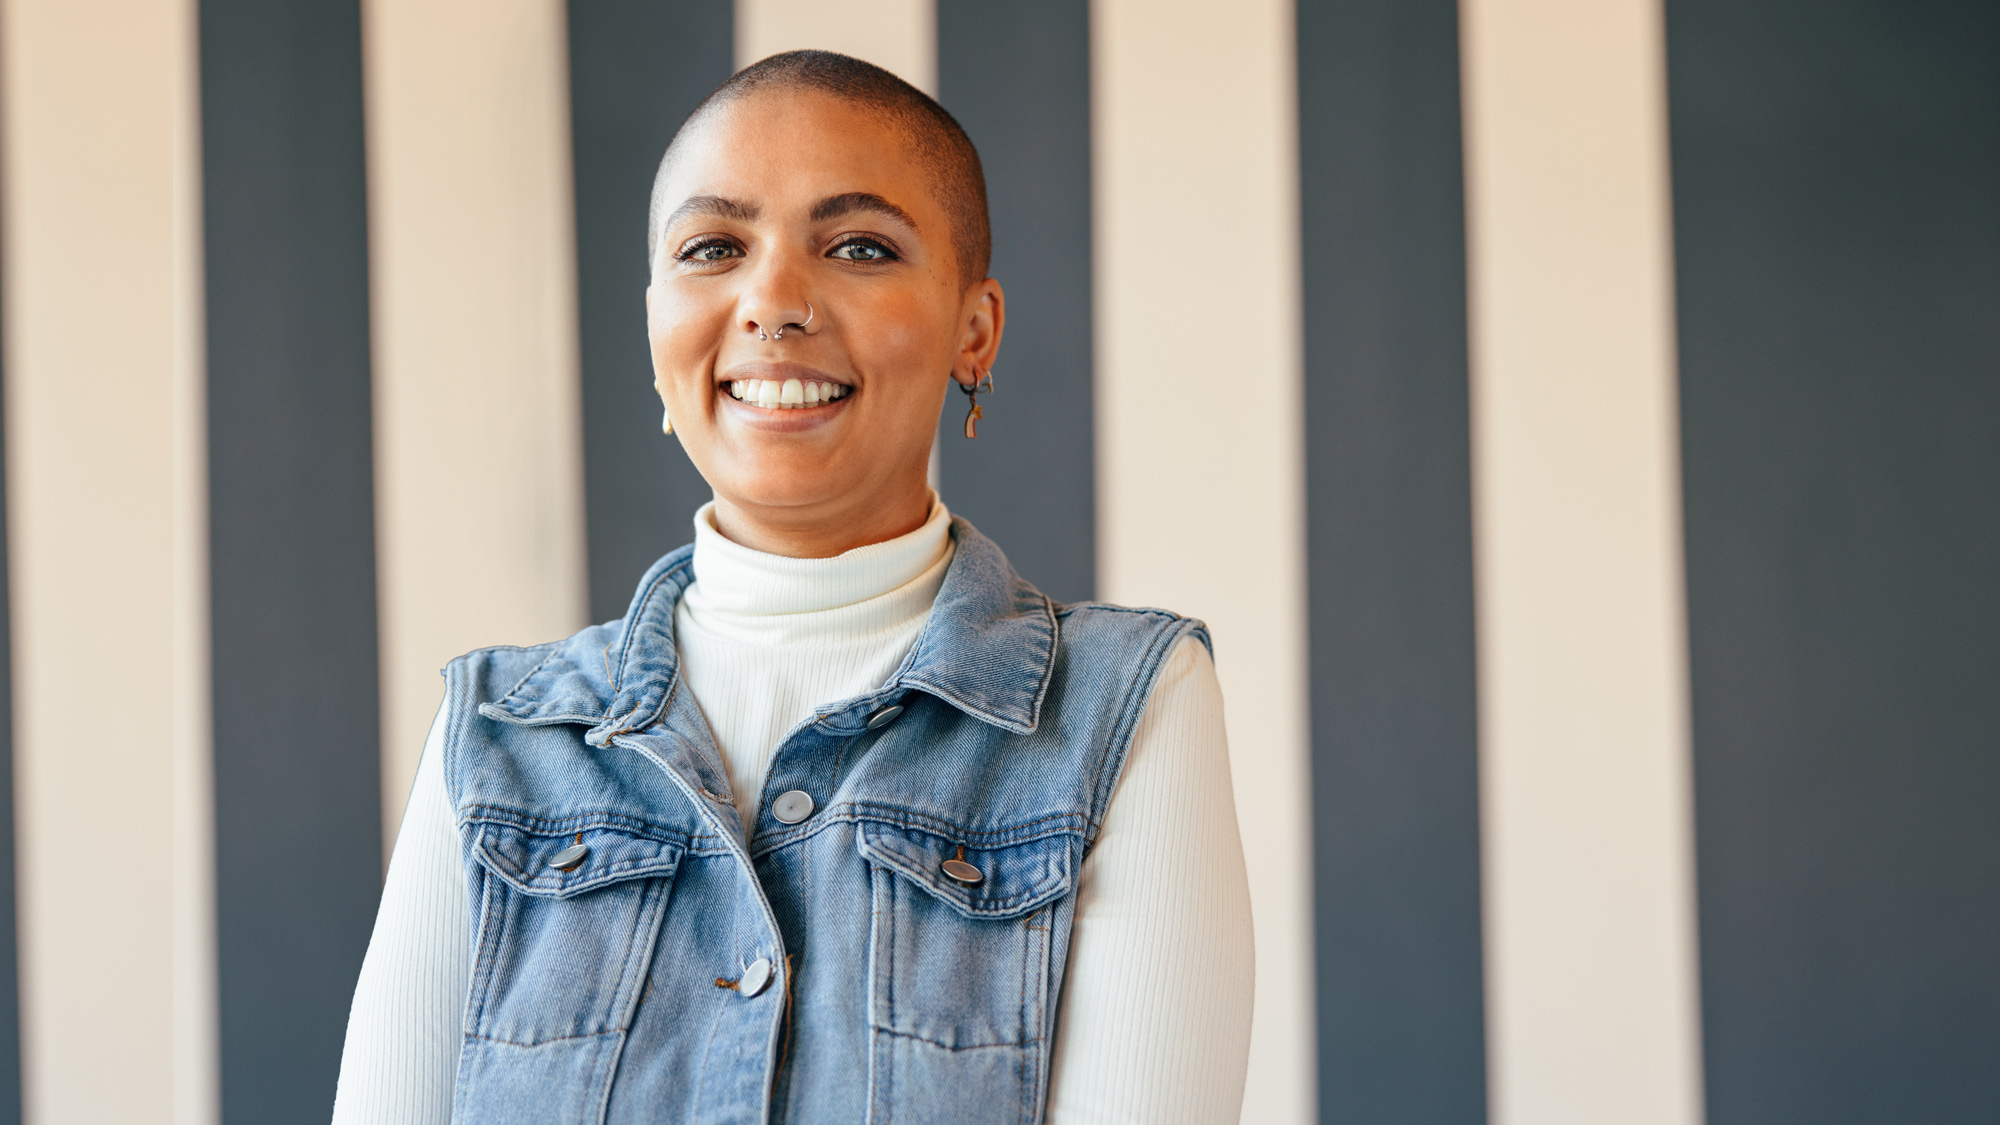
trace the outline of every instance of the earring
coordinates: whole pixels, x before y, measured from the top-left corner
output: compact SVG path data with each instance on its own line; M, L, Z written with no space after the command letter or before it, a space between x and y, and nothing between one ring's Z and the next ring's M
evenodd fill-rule
M994 391L993 372L989 369L981 375L975 367L975 373L978 377L971 385L959 384L961 388L970 400L970 408L964 423L964 437L975 440L978 436L976 425L978 420L983 417L983 408L978 404L977 395L983 391L990 394Z
M670 413L663 410L663 417L662 432L666 435L672 435L674 431L671 420Z

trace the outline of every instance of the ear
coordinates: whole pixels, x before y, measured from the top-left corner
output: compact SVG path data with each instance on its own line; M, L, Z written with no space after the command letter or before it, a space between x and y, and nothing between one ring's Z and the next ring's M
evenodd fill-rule
M993 368L1004 331L1005 313L1004 293L1000 283L990 277L967 290L961 309L962 333L951 373L952 378L964 386L971 386Z

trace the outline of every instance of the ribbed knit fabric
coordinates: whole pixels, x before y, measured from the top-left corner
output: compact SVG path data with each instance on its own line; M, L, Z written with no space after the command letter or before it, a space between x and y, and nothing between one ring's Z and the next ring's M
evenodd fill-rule
M1143 715L1098 840L1082 866L1072 950L1061 1008L1047 1121L1054 1125L1218 1124L1238 1119L1247 1059L1254 977L1249 898L1235 816L1220 690L1206 648L1188 639L1168 657ZM817 705L866 692L886 681L920 633L951 557L948 513L935 500L928 521L912 534L823 560L788 559L748 550L721 537L706 507L696 517L695 576L675 617L684 676L723 753L736 800L750 823L772 752ZM335 1125L447 1125L469 975L468 911L458 836L442 780L440 732L435 726L423 754L351 1013L334 1115Z
M695 516L694 581L677 607L675 627L686 682L705 717L725 762L743 825L753 826L769 760L785 736L820 704L865 693L885 683L910 650L927 619L953 553L948 510L934 498L926 523L908 535L853 550L833 559L795 559L755 551L727 540L715 527L711 503Z

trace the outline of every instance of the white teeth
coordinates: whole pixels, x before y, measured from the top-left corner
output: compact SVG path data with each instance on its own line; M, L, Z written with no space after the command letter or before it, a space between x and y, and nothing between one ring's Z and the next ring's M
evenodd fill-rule
M724 389L734 398L763 408L802 409L844 398L852 389L840 384L795 379L779 380L744 379L727 382Z

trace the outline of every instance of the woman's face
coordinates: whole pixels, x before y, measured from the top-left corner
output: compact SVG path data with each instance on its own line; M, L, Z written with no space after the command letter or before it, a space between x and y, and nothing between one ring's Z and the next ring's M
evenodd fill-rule
M948 219L931 174L912 153L901 131L877 115L817 92L761 91L724 105L683 140L665 184L663 223L648 294L649 331L657 388L685 450L716 493L718 523L726 535L755 548L797 555L828 555L912 530L927 514L926 467L949 377L968 383L992 364L1003 322L1002 292L991 279L963 289Z

